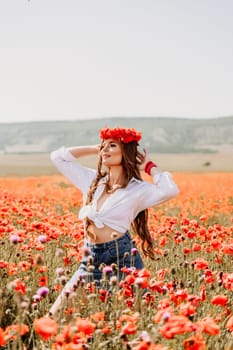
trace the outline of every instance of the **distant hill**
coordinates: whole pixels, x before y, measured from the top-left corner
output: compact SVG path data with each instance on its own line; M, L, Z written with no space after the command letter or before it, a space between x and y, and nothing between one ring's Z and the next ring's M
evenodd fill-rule
M67 121L45 122L35 122L4 124L0 124L0 153L47 153L63 145L68 146L94 144L99 143L99 129L106 126L113 127L119 126L135 128L143 132L142 146L147 147L150 152L165 153L219 152L233 152L233 116L210 119L191 119L162 117L146 118L108 118L88 120Z

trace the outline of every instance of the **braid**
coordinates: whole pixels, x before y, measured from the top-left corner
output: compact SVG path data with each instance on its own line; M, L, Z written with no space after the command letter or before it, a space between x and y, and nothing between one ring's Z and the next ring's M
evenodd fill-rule
M106 173L102 173L101 170L102 166L102 162L100 158L98 165L97 171L97 175L95 179L93 181L88 191L85 204L87 205L91 203L93 199L94 194L98 186L100 179L106 175ZM88 230L91 223L91 221L86 216L84 223L85 221L85 228L87 235L91 236L95 241L96 237L93 233Z

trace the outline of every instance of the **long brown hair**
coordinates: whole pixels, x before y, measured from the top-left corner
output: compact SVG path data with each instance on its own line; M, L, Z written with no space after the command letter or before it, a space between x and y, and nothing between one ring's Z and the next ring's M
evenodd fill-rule
M126 179L126 187L132 177L133 177L139 180L143 180L142 179L138 165L137 154L138 156L138 150L137 148L138 144L136 140L128 143L119 142L122 149L122 164ZM144 254L154 260L155 258L153 248L153 241L148 228L148 208L138 213L138 214L132 223L131 226L134 232L141 238L142 242L142 250ZM101 156L98 163L97 171L97 175L90 187L87 194L86 205L91 204L92 200L100 179L106 176L107 172L102 172L102 161ZM90 236L94 236L88 230L90 223L88 217L85 222L87 234L90 234Z

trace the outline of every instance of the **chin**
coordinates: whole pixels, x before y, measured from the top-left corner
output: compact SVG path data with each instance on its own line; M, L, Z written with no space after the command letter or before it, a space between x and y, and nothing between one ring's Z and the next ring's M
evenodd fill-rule
M106 166L108 166L112 163L107 160L102 160L102 164Z
M118 163L107 161L102 161L102 164L107 167L118 166L122 165L120 164L122 163Z

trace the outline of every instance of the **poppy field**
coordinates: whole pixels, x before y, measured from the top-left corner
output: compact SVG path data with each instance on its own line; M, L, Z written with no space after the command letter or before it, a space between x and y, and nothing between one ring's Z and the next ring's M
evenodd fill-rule
M65 284L76 270L81 260L83 239L83 224L76 215L82 203L80 192L60 175L17 178L0 178L0 349L23 349L82 350L86 349L165 350L209 350L233 350L233 173L175 173L174 178L180 190L179 194L176 198L149 210L149 227L155 243L155 262L144 257L145 268L140 271L123 267L124 279L119 283L117 279L117 265L100 267L103 274L100 288L90 279L86 284L81 277L76 287L68 293L65 302L56 318L48 317L48 311ZM140 251L140 240L133 236L137 244ZM90 258L90 272L92 267Z

